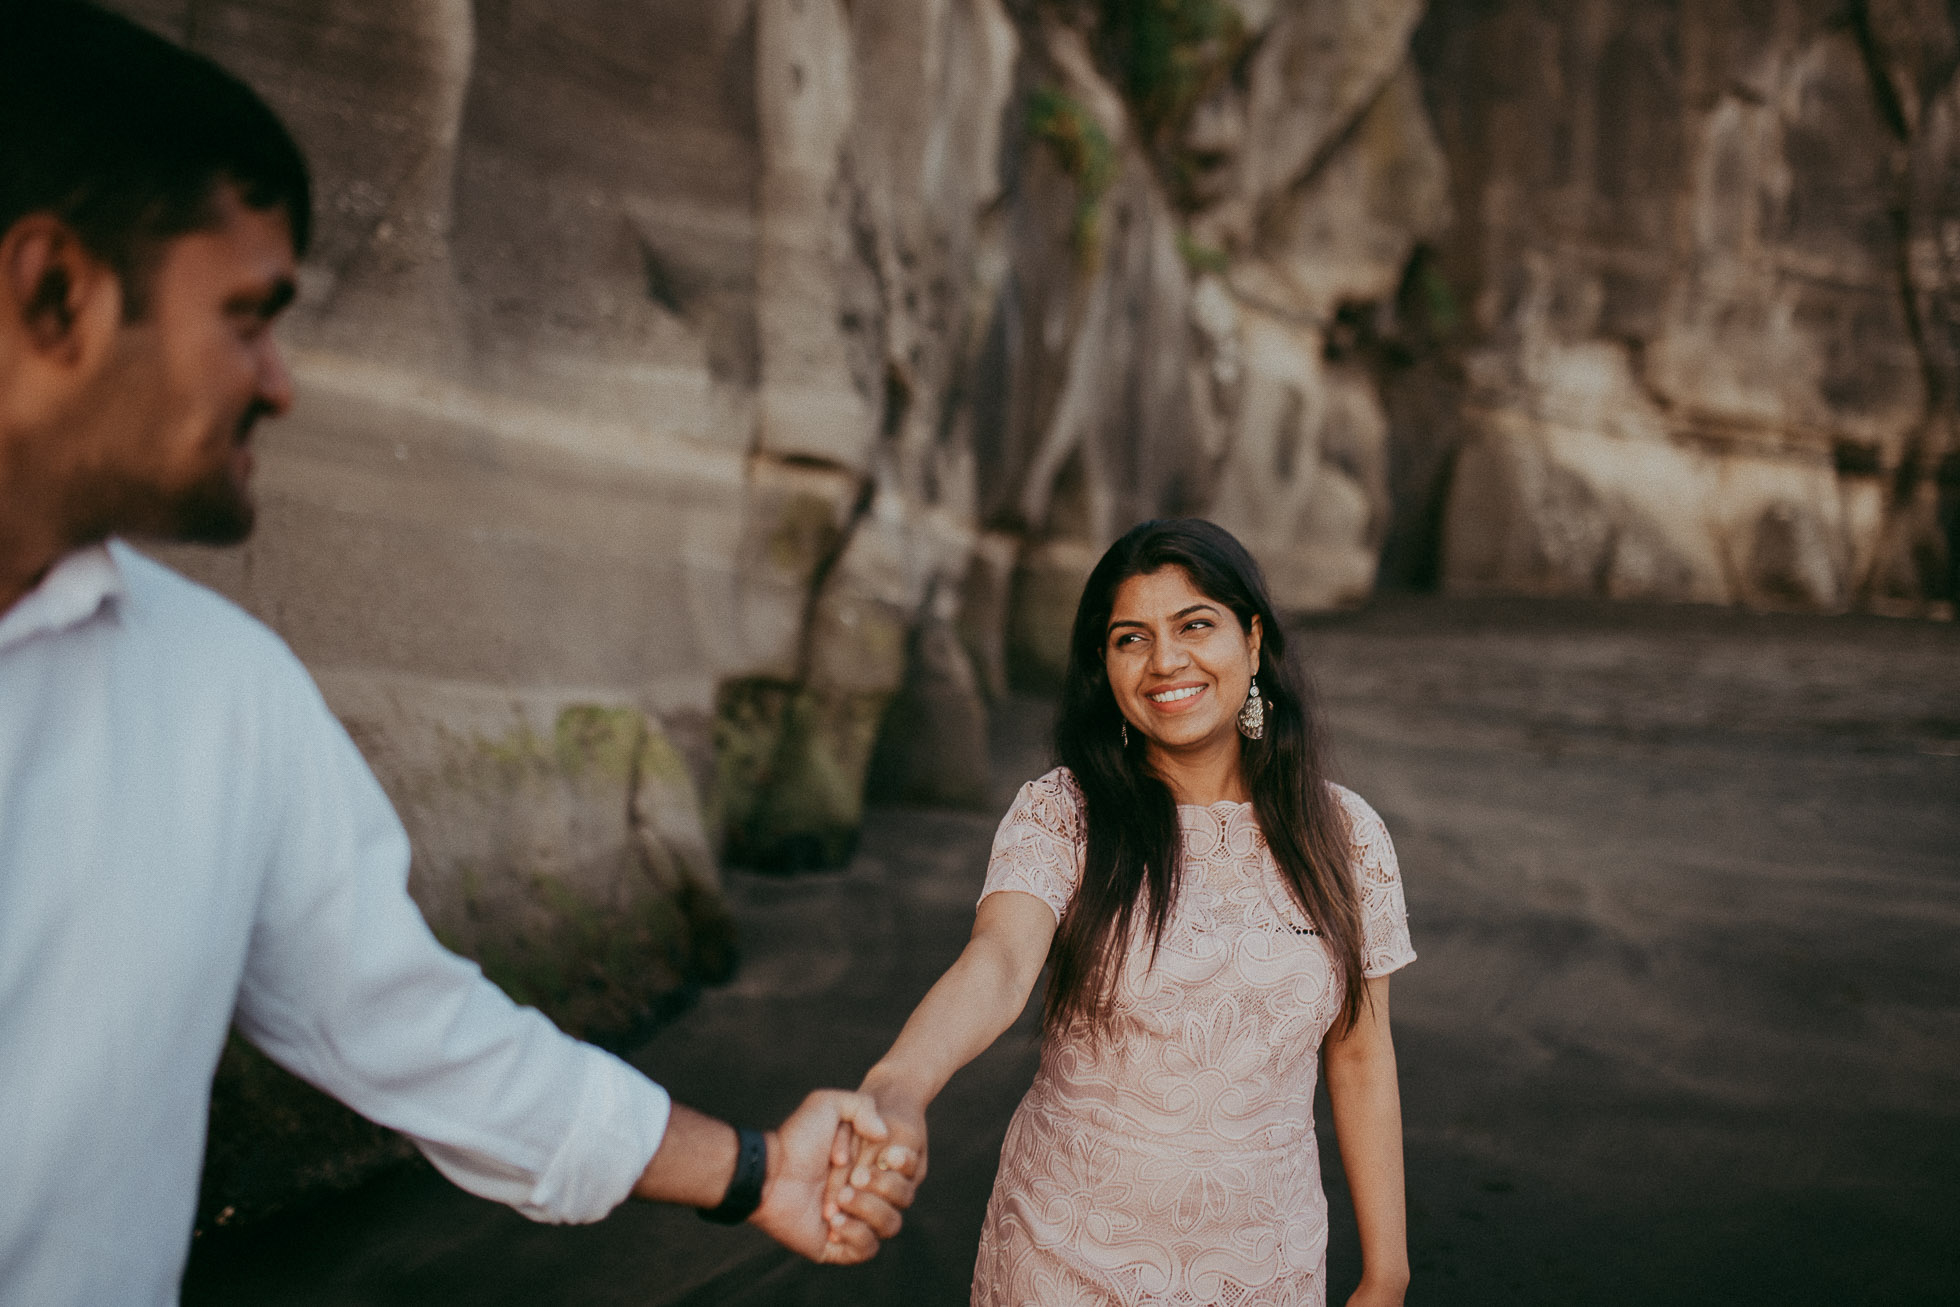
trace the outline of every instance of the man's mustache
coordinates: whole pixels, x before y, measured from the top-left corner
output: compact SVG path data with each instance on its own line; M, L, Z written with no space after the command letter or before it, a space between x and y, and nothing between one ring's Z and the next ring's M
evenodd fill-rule
M247 407L235 426L233 440L235 445L242 446L248 443L253 429L261 419L275 415L274 406L262 399L254 399Z

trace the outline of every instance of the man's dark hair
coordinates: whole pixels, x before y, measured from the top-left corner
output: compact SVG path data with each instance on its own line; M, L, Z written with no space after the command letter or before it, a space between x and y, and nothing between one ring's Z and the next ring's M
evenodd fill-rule
M221 185L231 183L251 208L286 212L296 253L305 253L311 229L310 184L304 157L277 115L251 88L209 59L179 47L119 16L78 0L0 0L0 234L31 213L49 212L73 227L84 246L114 269L123 285L127 318L143 317L150 277L167 240L212 225Z

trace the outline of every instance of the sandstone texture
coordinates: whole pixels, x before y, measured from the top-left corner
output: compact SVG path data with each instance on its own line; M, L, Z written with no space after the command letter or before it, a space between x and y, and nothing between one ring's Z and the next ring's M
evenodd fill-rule
M1951 610L1960 449L1959 196L1953 129L1960 11L1937 2L1538 5L1518 2L1432 5L1417 42L1426 89L1450 161L1457 225L1440 245L1442 275L1461 299L1460 448L1442 529L1441 577L1452 589L1690 600L1831 611L1857 607L1904 613Z

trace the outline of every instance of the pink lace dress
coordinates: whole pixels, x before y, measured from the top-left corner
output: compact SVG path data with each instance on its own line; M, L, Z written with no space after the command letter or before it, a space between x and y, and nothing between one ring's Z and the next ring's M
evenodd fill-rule
M1317 1307L1325 1301L1326 1214L1312 1114L1320 1042L1340 1009L1342 986L1321 943L1284 889L1250 804L1180 806L1185 861L1180 896L1153 967L1146 938L1133 940L1117 986L1113 1028L1098 1047L1078 1035L1048 1040L1033 1084L1012 1118L982 1232L971 1298L976 1307L1103 1307L1110 1304L1175 1304L1179 1307ZM1037 896L1061 915L1079 877L1084 847L1083 799L1070 771L1060 768L1024 786L998 831L983 894L1013 889ZM1357 795L1338 789L1351 825L1354 865L1362 887L1365 975L1382 976L1413 960L1396 858L1381 819Z

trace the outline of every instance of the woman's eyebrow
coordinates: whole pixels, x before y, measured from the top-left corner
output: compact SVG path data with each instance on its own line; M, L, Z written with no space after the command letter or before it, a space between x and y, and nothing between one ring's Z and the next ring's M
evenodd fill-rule
M1219 611L1214 605L1201 602L1182 609L1172 615L1170 621L1177 621L1200 611L1215 613ZM1108 630L1113 631L1119 627L1134 627L1148 630L1148 623L1138 619L1115 619L1110 622Z

